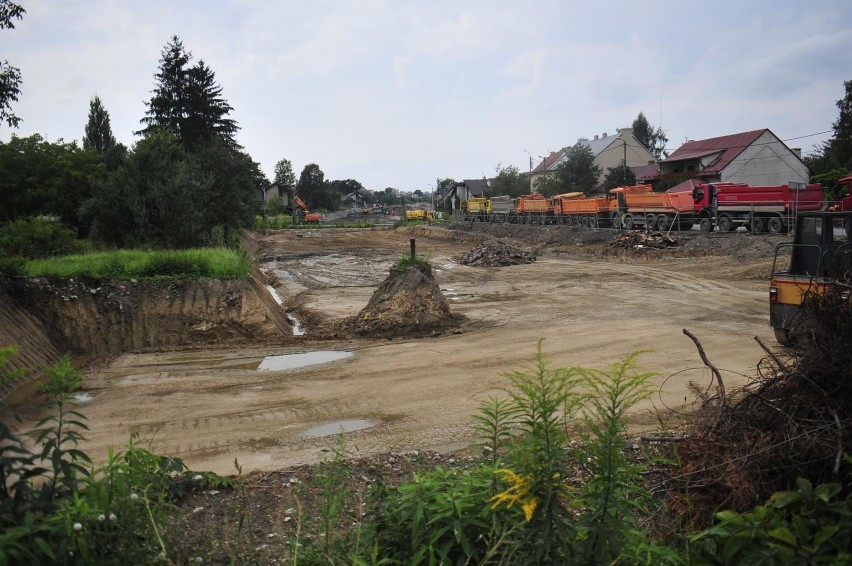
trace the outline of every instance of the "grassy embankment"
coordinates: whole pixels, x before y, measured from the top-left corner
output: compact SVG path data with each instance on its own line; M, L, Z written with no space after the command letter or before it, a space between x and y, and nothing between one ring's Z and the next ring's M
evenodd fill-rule
M26 275L34 277L61 278L81 277L122 279L145 278L186 279L242 279L250 277L251 258L242 251L221 247L180 250L162 250L154 251L132 250L118 250L61 256L27 261L24 268Z

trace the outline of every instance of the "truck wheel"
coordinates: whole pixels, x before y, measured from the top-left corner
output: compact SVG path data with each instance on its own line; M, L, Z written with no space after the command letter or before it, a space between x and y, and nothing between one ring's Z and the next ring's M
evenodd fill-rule
M771 234L777 234L783 232L783 222L781 218L774 217L769 219L768 224L768 229Z
M751 223L751 233L762 233L766 231L766 223L764 218L760 217L753 217Z
M783 328L774 328L775 338L778 343L784 346L792 346L793 342L790 336L790 330Z
M708 233L712 231L713 229L712 221L708 218L702 218L699 223L700 230L703 232Z
M589 227L593 228L597 228L598 226L598 222L596 217L589 217Z
M661 214L657 216L656 226L659 231L664 232L668 230L671 224L670 219L666 216Z
M622 225L621 219L617 216L613 216L612 219L612 227L616 229L621 229Z
M623 221L625 229L630 230L634 229L635 225L634 219L632 215L628 214L624 216L624 221Z
M733 223L729 217L724 216L724 217L719 218L718 222L719 230L722 232L727 232L733 230Z
M656 220L654 215L647 215L645 219L645 227L647 231L654 231L656 226Z

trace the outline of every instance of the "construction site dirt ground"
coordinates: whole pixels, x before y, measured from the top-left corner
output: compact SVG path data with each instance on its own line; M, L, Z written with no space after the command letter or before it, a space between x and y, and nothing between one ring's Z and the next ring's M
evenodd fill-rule
M212 349L123 355L85 371L80 409L89 419L85 451L96 459L106 456L108 447L122 448L134 432L153 453L181 457L190 469L232 474L236 460L246 473L318 462L342 430L348 450L355 456L416 450L448 451L466 448L476 439L474 414L487 397L505 395L506 372L526 368L539 346L553 367L581 366L603 370L630 352L645 351L638 359L645 370L657 372L654 396L632 410L628 422L634 432L655 429L692 411L695 402L689 383L710 390L715 384L683 328L697 336L710 359L720 368L728 389L743 384L765 354L753 336L776 348L768 321L767 284L773 245L784 238L743 234L687 235L680 250L615 250L606 243L615 235L606 231L568 232L530 227L510 242L538 254L535 263L495 268L464 266L456 259L491 235L467 227L457 230L421 227L397 229L323 229L274 231L258 238L257 260L292 316L306 327L304 336L283 337L280 344L235 348L224 344ZM417 254L430 259L436 280L454 311L467 318L459 328L418 338L366 339L338 334L336 321L358 314L397 261L409 252L410 238L416 238ZM350 352L350 357L289 370L257 370L266 356L322 351Z

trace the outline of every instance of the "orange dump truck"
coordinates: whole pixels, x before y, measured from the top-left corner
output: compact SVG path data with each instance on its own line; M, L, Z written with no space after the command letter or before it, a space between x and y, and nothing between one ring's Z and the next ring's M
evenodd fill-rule
M618 187L609 191L616 204L616 214L613 220L613 226L631 229L643 227L648 230L655 230L666 231L672 228L677 221L677 227L692 227L693 205L691 197L687 199L678 194L667 192L653 192L651 185L633 185L635 186Z
M544 195L538 194L521 195L518 199L516 210L517 218L520 223L532 223L539 224L550 223L553 219L550 202Z
M587 197L582 193L572 192L553 196L551 200L553 214L558 224L576 224L591 227L606 227L610 225L613 211L615 207L615 201L605 196Z

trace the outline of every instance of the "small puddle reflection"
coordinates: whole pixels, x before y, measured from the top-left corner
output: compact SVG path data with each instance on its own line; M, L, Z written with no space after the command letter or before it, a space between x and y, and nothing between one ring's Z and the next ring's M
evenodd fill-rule
M313 427L302 433L302 439L311 439L340 434L341 433L352 432L372 427L378 425L382 421L369 419L353 419L349 420L344 420L336 421Z
M283 299L274 287L270 285L265 286L273 298L279 305L283 305Z
M299 320L295 317L288 313L288 319L292 325L292 332L293 336L302 336L306 334L306 333Z
M91 401L94 397L89 393L85 391L82 391L77 393L73 396L75 400L79 403L83 403Z
M346 351L316 351L314 352L269 356L263 359L257 368L259 370L273 370L277 371L300 368L307 366L331 362L350 357L354 354Z

